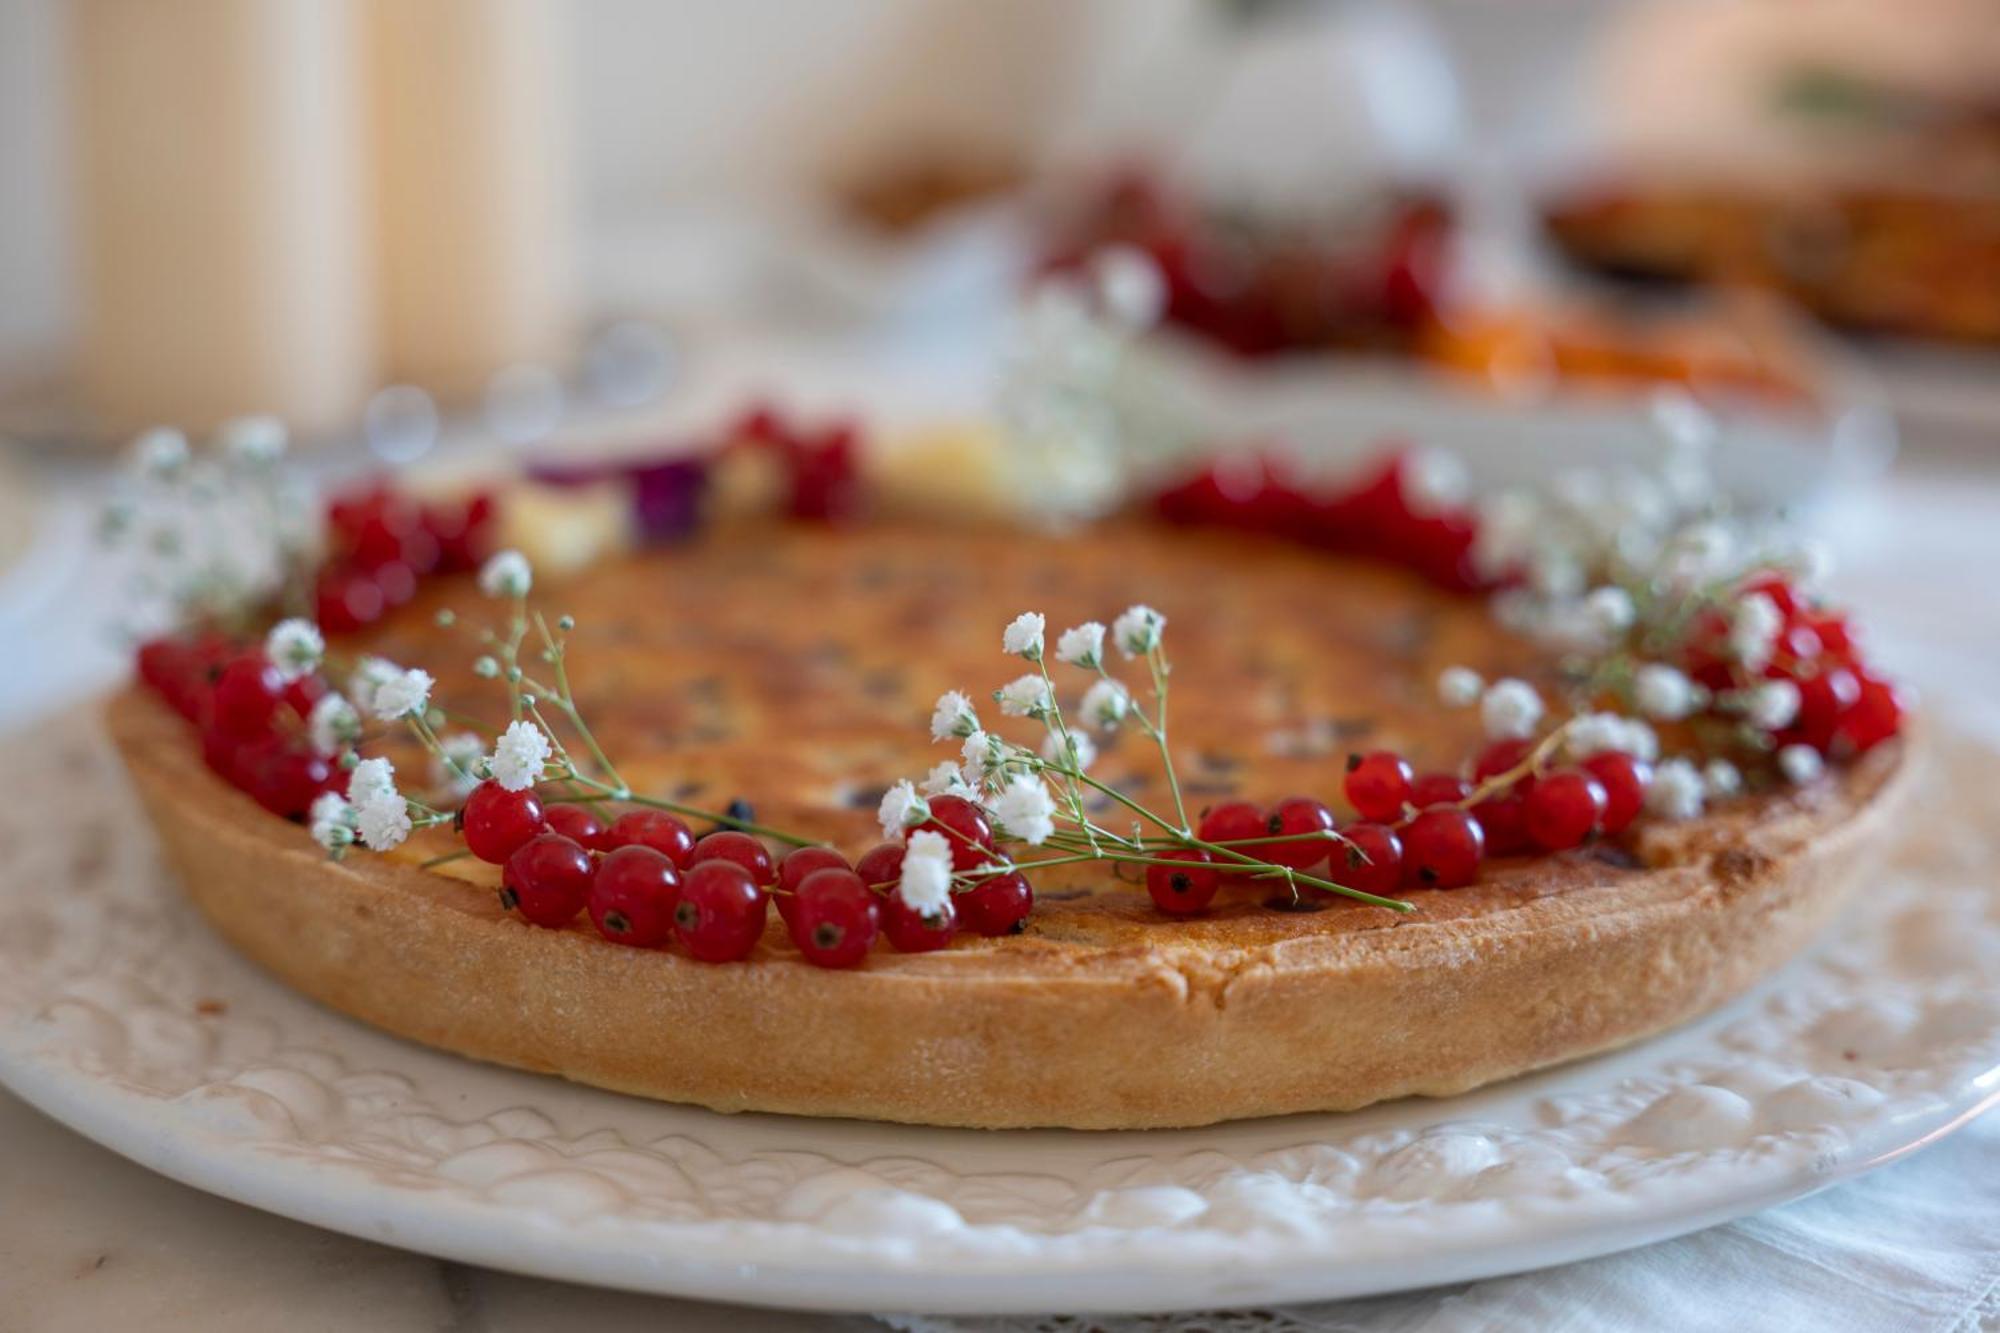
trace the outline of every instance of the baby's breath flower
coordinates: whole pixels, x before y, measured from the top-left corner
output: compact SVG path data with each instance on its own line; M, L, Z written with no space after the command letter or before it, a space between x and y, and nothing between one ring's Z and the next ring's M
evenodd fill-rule
M1731 616L1728 640L1730 651L1751 671L1761 670L1770 661L1776 640L1784 625L1784 615L1772 598L1766 593L1753 593L1740 600Z
M906 905L921 916L934 917L949 905L953 852L945 836L932 830L920 829L909 833L896 892Z
M1066 629L1058 638L1056 656L1059 661L1088 669L1095 669L1103 661L1103 648L1106 632L1105 625L1092 621Z
M433 757L433 783L462 799L481 781L480 771L485 757L485 743L477 733L462 731L439 738L441 754Z
M475 675L483 679L494 679L500 674L500 664L492 655L480 655L473 663L473 670Z
M1701 775L1688 760L1673 758L1660 763L1656 768L1645 798L1646 809L1658 816L1672 820L1694 819L1702 812L1704 797L1704 783Z
M979 720L971 700L962 692L954 690L941 695L935 705L930 725L933 741L941 741L952 737L965 738L981 731Z
M1127 659L1142 657L1160 645L1166 619L1162 614L1142 604L1132 606L1115 619L1112 630L1113 640Z
M1712 799L1725 799L1741 792L1743 785L1742 774L1735 764L1724 758L1711 759L1703 768L1702 777L1706 794Z
M181 431L164 428L156 428L143 432L134 442L133 451L142 474L155 480L169 480L178 477L187 467L190 456L188 441Z
M1649 663L1639 667L1634 678L1634 699L1639 710L1648 717L1665 722L1678 721L1688 716L1697 705L1693 682L1680 670L1663 664Z
M1039 661L1044 651L1045 617L1040 613L1027 611L1019 616L1007 626L1003 634L1003 648L1008 654L1019 656L1031 661Z
M312 838L330 854L338 854L354 841L356 812L346 799L334 792L324 792L313 801L308 817L308 826Z
M1440 700L1448 706L1457 707L1466 707L1478 702L1484 690L1484 682L1479 673L1467 667L1454 665L1443 669L1438 677L1437 689Z
M959 765L949 761L942 761L930 770L920 788L926 797L946 795L966 796L972 794L973 789L966 781Z
M1581 714L1570 721L1564 734L1563 744L1566 751L1574 758L1583 759L1599 753L1624 751L1627 734L1623 718L1615 714L1603 712Z
M226 457L236 462L262 465L276 462L285 452L288 441L288 430L279 418L267 415L240 417L224 422L218 431L217 438Z
M1509 678L1494 683L1487 689L1481 701L1481 717L1486 734L1493 739L1521 739L1532 735L1544 712L1544 705L1538 693L1525 681Z
M1160 318L1165 302L1165 283L1157 265L1148 254L1134 246L1119 244L1098 251L1092 264L1099 305L1113 324L1128 332L1139 332L1152 326Z
M323 637L315 625L301 618L290 618L278 622L267 634L264 654L283 679L289 683L316 671L323 657L325 646Z
M1586 622L1602 636L1609 638L1622 634L1632 626L1636 618L1636 609L1630 595L1621 588L1606 586L1595 589L1586 596L1583 602L1583 611Z
M526 557L519 550L507 549L495 553L484 563L477 577L477 583L482 593L491 598L521 598L526 596L532 588L532 568Z
M988 809L996 821L1008 835L1032 845L1039 845L1054 833L1054 802L1043 780L1038 777L1016 776L989 802Z
M1823 775L1825 768L1824 760L1818 751L1805 744L1792 744L1782 747L1777 753L1777 762L1780 770L1786 779L1795 785L1803 785L1814 781Z
M330 691L315 701L307 719L308 737L314 749L320 754L331 755L358 742L361 732L361 718L352 705L339 692Z
M370 699L371 710L379 719L390 720L422 716L427 708L434 681L429 673L421 669L409 669L389 678L376 687Z
M878 806L878 820L886 838L895 839L902 836L905 831L927 820L930 815L928 804L909 780L900 780L886 790Z
M388 759L378 757L360 760L350 772L347 790L347 800L357 808L365 806L375 799L385 796L393 797L397 795L394 779L394 766Z
M1066 766L1080 773L1088 770L1097 755L1097 747L1087 734L1080 732L1068 732L1066 738L1064 734L1050 730L1040 748L1041 757L1048 763Z
M1755 726L1766 731L1777 731L1789 726L1798 714L1801 700L1799 687L1791 680L1776 679L1762 682L1749 690L1743 692L1743 705L1746 718Z
M1648 723L1638 718L1622 717L1617 720L1622 724L1622 736L1617 750L1649 763L1659 758L1659 744L1656 732Z
M517 719L510 724L495 742L494 751L487 764L493 780L507 791L523 791L538 782L553 751L550 740L538 725L526 719Z
M1115 729L1128 714L1131 704L1129 692L1121 683L1108 679L1101 679L1092 685L1081 700L1081 716L1086 724L1105 730Z
M1053 705L1047 680L1038 674L1028 674L1019 677L994 693L1002 713L1009 716L1043 718L1051 713Z
M402 670L398 665L378 656L364 656L358 660L349 679L346 693L356 708L365 714L373 714L375 692L382 684L402 674Z
M360 840L371 850L382 853L394 848L406 840L412 828L407 802L392 790L387 792L378 792L358 808L357 823Z
M1470 478L1464 463L1454 454L1446 450L1432 447L1420 447L1406 452L1403 456L1400 477L1405 501L1413 513L1423 516L1434 515L1463 503L1470 491Z

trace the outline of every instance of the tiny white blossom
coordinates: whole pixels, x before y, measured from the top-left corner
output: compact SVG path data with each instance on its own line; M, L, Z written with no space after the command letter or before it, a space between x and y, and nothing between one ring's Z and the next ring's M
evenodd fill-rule
M178 475L188 465L190 454L187 439L181 431L164 428L155 428L142 433L134 442L133 449L139 469L144 475L156 479L169 479Z
M1072 731L1067 734L1068 745L1064 746L1064 736L1051 729L1040 747L1041 757L1050 764L1065 764L1079 772L1086 772L1097 756L1097 746L1086 733Z
M1115 729L1126 717L1131 707L1130 694L1120 682L1101 678L1087 690L1081 702L1081 715L1086 724L1105 730Z
M971 701L964 693L954 690L940 696L935 706L930 725L933 741L942 741L951 737L967 737L980 731L980 723Z
M1617 749L1638 759L1650 763L1659 758L1659 743L1655 730L1642 719L1626 717L1619 719L1622 724L1623 735Z
M1404 501L1412 512L1421 516L1435 515L1463 503L1470 493L1470 477L1463 461L1451 452L1433 447L1420 447L1404 453L1399 473Z
M1824 542L1817 539L1800 540L1784 562L1795 572L1797 582L1802 588L1813 589L1824 584L1834 571L1834 556L1830 547Z
M410 669L384 681L375 688L370 700L371 710L376 717L385 720L395 720L410 717L421 717L428 707L430 692L435 682L429 673L421 669Z
M538 782L552 753L551 741L538 725L525 719L517 719L510 724L497 740L487 766L495 782L507 791L523 791Z
M315 625L301 618L290 618L278 622L267 634L264 654L283 679L289 683L316 671L323 657L325 646L323 636Z
M1583 608L1586 620L1596 630L1607 638L1622 634L1631 627L1636 618L1636 610L1630 595L1620 588L1608 586L1595 589L1584 598Z
M934 917L949 906L953 851L945 836L932 830L922 829L910 833L906 846L897 891L904 903L921 916Z
M1048 683L1039 673L1021 676L995 692L1002 714L1009 716L1041 718L1050 714L1053 705Z
M1770 661L1776 640L1784 625L1784 615L1769 594L1754 593L1740 600L1731 616L1728 640L1730 651L1751 671L1761 670Z
M1010 836L1033 845L1041 845L1054 831L1053 817L1055 805L1045 783L1038 777L1016 776L989 803L988 808L996 821Z
M925 821L930 815L928 804L909 780L900 780L886 790L878 806L878 820L885 837L893 840L901 836L908 829Z
M1682 671L1656 662L1640 666L1634 677L1634 696L1638 709L1647 716L1660 721L1678 721L1688 716L1695 709L1696 697L1693 683Z
M958 764L944 760L932 768L921 785L921 791L927 796L953 795L966 796L971 794L973 789L966 781Z
M373 714L375 692L382 684L402 674L402 669L396 664L378 656L363 656L357 663L349 679L346 693L356 708L365 714Z
M1762 682L1745 693L1745 715L1751 723L1762 730L1777 731L1789 726L1797 716L1801 701L1800 690L1793 681L1778 679Z
M1119 244L1101 249L1091 261L1099 304L1112 323L1127 332L1139 332L1151 327L1160 317L1165 306L1166 287L1158 266L1148 254L1134 246Z
M217 438L226 456L235 461L254 464L270 464L284 455L288 441L287 428L279 418L267 415L240 417L224 422L217 432Z
M406 840L412 828L407 802L393 791L376 794L358 808L357 822L360 839L371 851L384 852L392 849Z
M331 854L337 854L353 843L357 813L346 799L334 792L324 792L313 801L308 817L308 827L313 840Z
M319 754L332 755L354 744L361 735L361 718L352 705L338 692L329 691L316 700L308 716L307 731L312 746Z
M433 783L463 800L480 781L485 753L484 740L474 732L464 731L440 737L441 755L433 756Z
M1544 705L1538 693L1526 681L1510 678L1496 682L1487 689L1481 701L1482 723L1489 739L1522 739L1532 735L1544 712Z
M1067 629L1059 636L1056 653L1059 661L1089 669L1095 669L1102 661L1106 629L1104 625L1093 620Z
M1166 621L1164 616L1144 604L1132 606L1115 619L1112 630L1113 640L1127 659L1144 656L1159 646Z
M382 758L368 758L360 761L350 773L347 789L347 800L357 808L368 805L371 801L384 796L395 797L397 793L394 781L394 766L389 760Z
M1563 744L1569 755L1579 759L1606 752L1630 753L1626 749L1628 731L1623 717L1608 712L1594 712L1580 715L1572 720L1565 729Z
M533 586L532 568L526 557L518 550L506 549L495 553L484 562L477 577L477 585L488 598L524 598Z
M1454 665L1444 668L1438 677L1437 689L1440 700L1450 707L1467 707L1479 701L1484 691L1484 681L1479 673L1467 667Z
M1724 799L1740 793L1744 784L1740 769L1728 759L1716 758L1709 761L1702 770L1702 777L1707 795L1712 799Z
M1041 613L1027 612L1020 615L1007 626L1003 633L1003 648L1005 652L1033 661L1040 660L1044 651L1045 619Z
M1777 753L1778 766L1787 780L1796 785L1802 785L1817 780L1825 771L1824 760L1818 751L1809 746L1801 744L1783 746Z
M1694 819L1703 811L1704 787L1702 776L1688 760L1673 757L1658 765L1646 795L1646 808L1655 815L1672 820Z

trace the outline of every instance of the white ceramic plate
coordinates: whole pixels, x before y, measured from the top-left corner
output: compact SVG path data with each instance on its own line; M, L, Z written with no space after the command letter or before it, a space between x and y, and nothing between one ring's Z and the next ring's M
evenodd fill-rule
M2000 895L1991 887L2000 805L1992 782L1932 780L1919 846L1812 955L1711 1019L1634 1049L1455 1099L1170 1133L967 1132L705 1112L653 1104L459 1060L387 1038L302 1000L230 952L182 902L156 865L152 840L94 723L72 715L12 739L0 797L0 1082L63 1122L153 1169L229 1198L354 1235L484 1265L637 1290L822 1309L1006 1312L1212 1308L1362 1295L1525 1270L1670 1237L1791 1198L1886 1161L1950 1130L2000 1095ZM1991 754L1955 751L1951 764L1991 765Z

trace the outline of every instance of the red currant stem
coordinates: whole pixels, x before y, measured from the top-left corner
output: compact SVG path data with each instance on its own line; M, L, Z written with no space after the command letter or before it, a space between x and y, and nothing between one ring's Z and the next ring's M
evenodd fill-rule
M1168 676L1171 670L1157 646L1147 652L1147 660L1152 679L1157 712L1157 724L1149 724L1160 755L1173 799L1180 832L1187 833L1190 829L1183 798L1167 740L1168 714Z
M1357 900L1403 912L1415 912L1415 905L1403 900L1382 897L1240 853L1227 846L1186 835L1176 840L1183 846L1201 849L1231 862L1253 878L1283 878L1295 890L1300 883ZM1183 860L1126 852L1108 852L1095 859L1136 864L1161 864L1184 865ZM1056 845L1066 849L1074 845L1057 835ZM1277 841L1298 841L1303 835L1290 835Z
M1238 848L1268 844L1298 842L1317 838L1348 845L1352 841L1337 830L1323 829L1300 833L1271 835L1252 838L1231 839L1220 845L1233 848ZM1138 844L1144 846L1161 845L1187 845L1186 841L1177 838L1141 838Z
M460 849L430 858L420 863L417 869L424 870L430 870L449 863L470 857L472 853L467 849Z
M571 772L563 776L590 789L590 794L570 798L573 803L615 802L662 810L696 819L712 822L726 828L772 839L792 847L822 846L825 842L717 812L681 803L614 788L578 772Z
M1465 797L1455 803L1458 809L1467 809L1510 787L1516 782L1541 768L1577 720L1572 717L1554 729L1538 743L1523 760L1505 771L1491 776L1481 782Z
M594 737L576 706L566 672L564 644L551 634L541 613L536 611L533 618L535 626L547 650L554 674L555 689L551 691L524 676L522 682L560 709L588 750L593 760L614 786L627 792L629 788Z

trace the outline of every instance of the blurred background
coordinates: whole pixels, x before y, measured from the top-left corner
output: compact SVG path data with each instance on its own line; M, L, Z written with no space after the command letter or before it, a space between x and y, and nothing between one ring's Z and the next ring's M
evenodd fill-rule
M198 436L249 413L285 421L308 465L335 479L423 463L653 451L759 401L861 418L876 442L991 415L1040 280L1137 254L1159 282L1146 406L1181 440L1284 435L1357 451L1395 434L1471 455L1476 482L1639 449L1696 418L1717 438L1728 484L1758 503L1812 505L1845 541L1906 555L1958 509L1983 534L1986 472L2000 417L2000 23L1990 0L919 0L570 0L0 0L0 634L34 626L35 662L11 665L4 716L21 716L113 670L75 588L90 577L81 515L114 453L142 427L170 423ZM1907 608L1929 576L1884 564L1878 577Z

